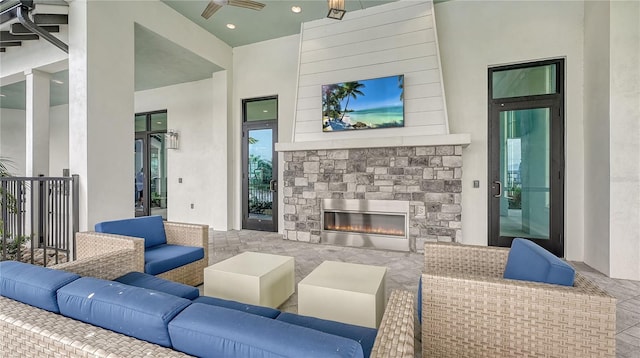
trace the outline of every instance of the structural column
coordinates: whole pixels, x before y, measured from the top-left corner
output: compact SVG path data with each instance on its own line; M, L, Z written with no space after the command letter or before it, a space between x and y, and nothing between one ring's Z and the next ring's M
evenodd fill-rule
M48 175L49 169L49 118L50 96L50 74L33 69L25 71L26 81L26 151L25 176L30 177L41 175Z
M107 220L134 216L134 152L134 24L130 14L131 2L74 0L69 3L69 165L72 174L78 174L80 182L79 230L92 229L95 223Z

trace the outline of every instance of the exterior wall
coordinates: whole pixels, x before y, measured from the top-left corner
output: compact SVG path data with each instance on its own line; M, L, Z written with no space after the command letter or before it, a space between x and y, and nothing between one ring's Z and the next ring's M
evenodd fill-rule
M584 209L583 77L583 26L584 4L580 2L540 1L519 1L515 2L493 1L449 1L436 4L435 10L451 133L471 133L471 144L466 148L462 184L465 193L462 212L464 232L461 241L467 244L488 245L488 187L487 172L488 90L487 69L492 66L552 58L566 58L566 86L565 119L566 126L565 211L565 258L573 260L583 261ZM472 187L473 180L480 180L480 190Z
M610 8L610 133L610 247L611 277L640 280L640 216L640 1L610 1Z
M55 177L62 176L63 170L69 168L69 136L68 105L58 105L50 108L49 118L50 122L49 128L50 132L49 149L49 175Z
M172 221L208 224L216 230L227 230L227 210L224 200L227 190L227 180L223 174L227 165L225 156L218 154L226 152L226 119L214 120L214 106L210 103L213 96L213 79L193 82L144 91L135 92L135 113L167 109L168 127L179 132L179 149L168 151L168 207L167 211L168 219ZM182 177L182 183L178 182Z
M25 176L26 150L25 140L26 136L26 112L23 110L9 109L0 109L0 157L11 161L10 165L7 169L14 175Z
M584 190L585 214L584 246L585 250L584 261L594 268L606 274L610 272L610 239L609 235L610 225L610 204L609 200L610 192L610 99L609 22L609 1L587 1L585 5L585 62L584 67L585 79L584 124L585 146L584 150L585 170L585 186Z
M283 181L284 190L284 230L286 239L316 243L320 243L321 199L352 199L401 200L410 202L409 217L409 245L412 251L422 248L425 240L454 242L461 236L462 168L462 146L436 146L432 147L403 147L333 150L319 150L284 152L285 165Z
M233 103L233 113L230 117L229 148L227 155L232 166L233 177L230 181L233 199L228 210L232 220L231 228L241 229L241 157L242 99L278 95L278 142L291 142L294 116L299 45L300 39L299 35L295 35L234 48ZM283 226L283 201L282 190L279 190L278 227L281 233ZM284 167L281 154L279 154L278 177L283 178L282 172Z

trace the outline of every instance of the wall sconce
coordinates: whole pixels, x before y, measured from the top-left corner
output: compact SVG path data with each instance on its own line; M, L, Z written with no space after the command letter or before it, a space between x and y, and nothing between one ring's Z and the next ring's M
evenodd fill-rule
M327 16L329 18L335 19L338 20L342 20L342 19L346 12L345 7L345 0L328 0L328 4L329 10Z
M179 149L179 134L176 130L170 129L166 133L165 137L166 141L166 148L169 149Z

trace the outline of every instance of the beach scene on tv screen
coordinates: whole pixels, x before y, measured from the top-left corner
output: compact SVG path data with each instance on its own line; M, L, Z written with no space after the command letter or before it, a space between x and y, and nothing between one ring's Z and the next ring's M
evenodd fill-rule
M404 127L403 95L404 75L386 77L332 84L322 86L322 126L324 132L381 128Z

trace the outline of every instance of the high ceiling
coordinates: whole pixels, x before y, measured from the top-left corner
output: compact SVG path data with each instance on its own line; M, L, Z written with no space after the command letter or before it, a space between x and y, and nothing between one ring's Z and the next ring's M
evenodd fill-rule
M326 17L328 10L327 0L261 0L266 5L262 10L258 11L225 5L208 20L200 16L209 0L161 0L175 10L233 47L240 46L299 33L302 23ZM210 78L212 73L220 70L220 67L141 26L135 25L135 89L139 91ZM0 107L4 108L25 109L25 81L0 87ZM51 89L51 106L68 103L68 70L53 74ZM347 11L362 10L396 0L346 0L345 5ZM35 0L36 4L45 4L63 6L67 4L59 0ZM292 6L299 6L302 10L299 14L291 11ZM226 27L228 23L237 26L232 30ZM11 48L7 51L19 51L19 48ZM6 28L7 23L1 27Z
M208 4L209 0L161 0L166 4L233 47L239 46L299 33L302 22L306 22L326 17L328 10L328 0L258 0L266 5L262 10L258 11L231 6L224 6L207 20L200 16L202 12ZM359 10L395 1L391 0L382 1L378 0L345 0L345 7L347 11ZM302 11L296 14L291 10L293 6L299 6ZM233 24L237 27L232 30L227 28L226 24Z

